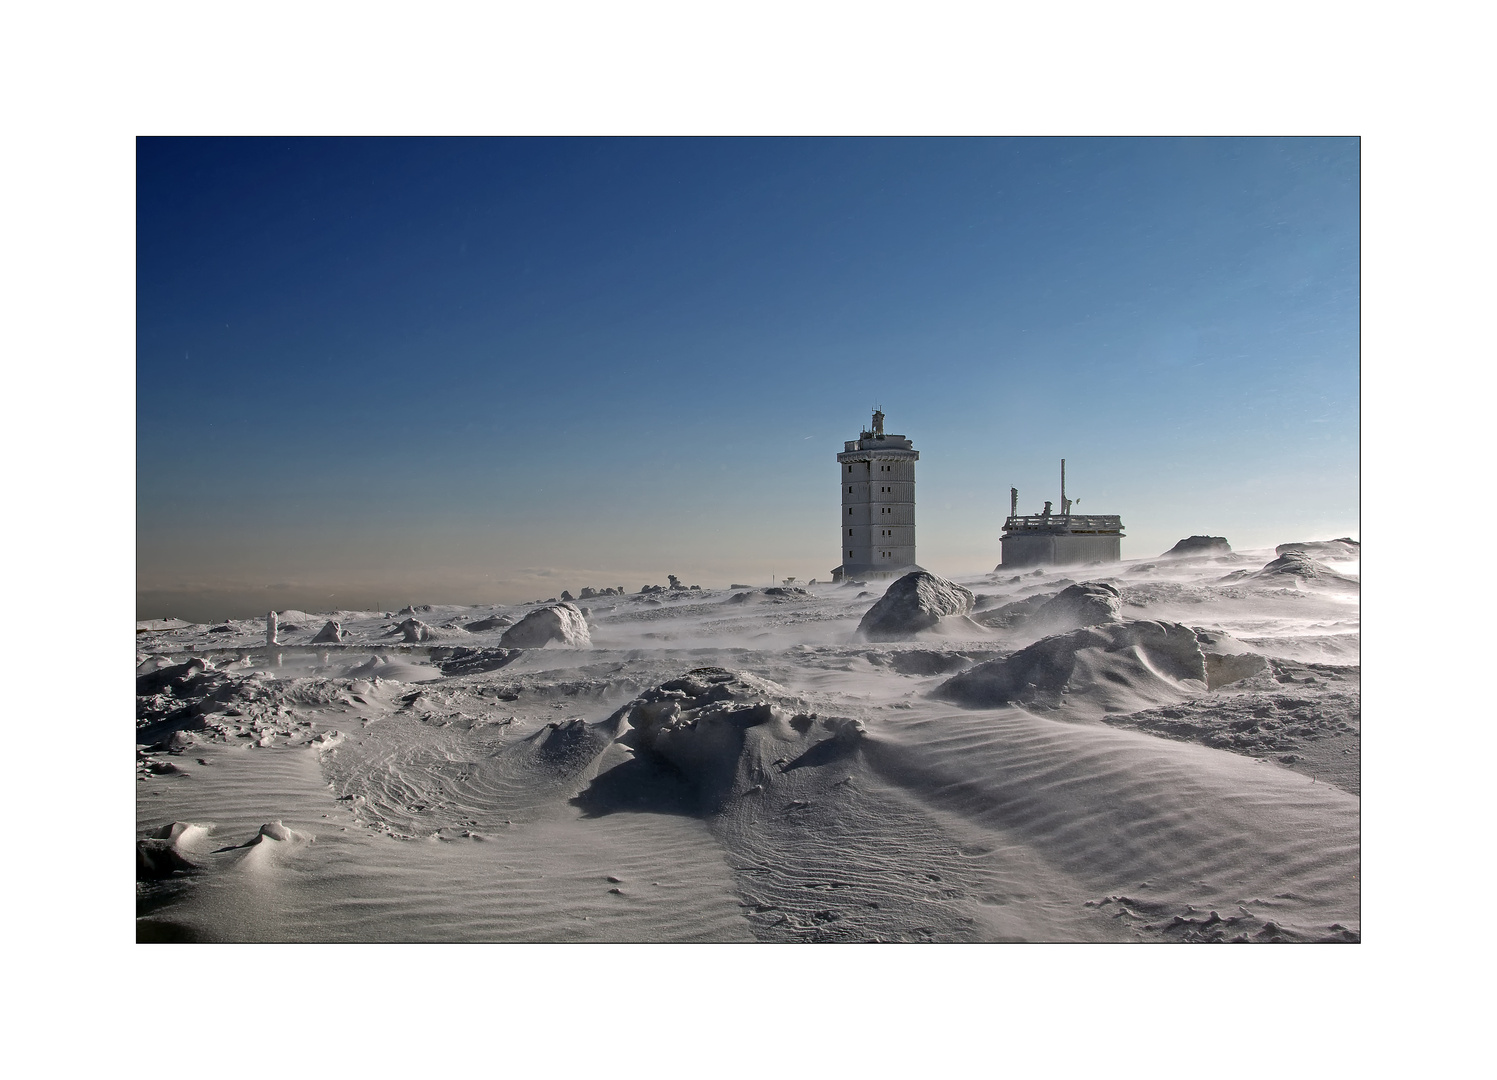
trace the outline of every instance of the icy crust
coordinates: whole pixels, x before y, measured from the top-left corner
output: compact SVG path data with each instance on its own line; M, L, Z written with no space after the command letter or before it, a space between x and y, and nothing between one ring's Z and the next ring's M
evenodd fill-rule
M654 688L620 709L611 720L623 733L623 743L670 763L694 786L704 810L718 811L731 799L764 792L778 774L804 764L823 764L854 749L865 728L855 720L819 716L787 707L790 696L782 687L748 674L704 666Z
M1137 709L1139 702L1176 700L1216 688L1265 670L1266 660L1230 636L1171 623L1140 621L1124 624L1089 627L1046 638L1009 656L980 664L939 685L934 694L939 698L978 708L1017 704L1055 708L1066 704L1068 695L1108 711Z
M858 632L873 642L904 639L934 628L944 617L968 615L974 608L974 594L964 587L925 571L915 571L896 580L859 622Z

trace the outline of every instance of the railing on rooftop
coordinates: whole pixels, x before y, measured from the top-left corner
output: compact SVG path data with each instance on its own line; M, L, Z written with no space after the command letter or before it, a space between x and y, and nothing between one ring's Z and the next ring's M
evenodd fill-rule
M1011 516L1007 518L1003 527L1004 531L1062 533L1119 533L1123 527L1119 515L1040 514L1035 515Z

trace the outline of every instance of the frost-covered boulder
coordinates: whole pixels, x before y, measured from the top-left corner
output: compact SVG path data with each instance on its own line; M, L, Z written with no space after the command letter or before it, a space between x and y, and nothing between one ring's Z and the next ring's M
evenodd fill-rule
M335 620L329 620L313 639L313 643L341 643L343 639L343 631L339 622Z
M573 603L559 602L532 611L505 632L500 641L500 647L526 649L541 648L551 643L574 647L587 647L591 645L589 629L583 612Z
M1167 558L1174 558L1192 556L1224 555L1233 553L1225 537L1194 535L1179 541L1160 557Z
M896 640L906 638L935 626L945 616L967 616L974 608L974 595L964 587L925 571L914 571L895 581L881 598L865 614L859 625L858 632L871 640Z
M1112 585L1098 582L1084 582L1069 586L1037 609L1033 617L1036 622L1048 627L1072 629L1120 621L1121 599L1119 590Z
M436 633L432 627L413 618L408 618L396 628L403 636L403 640L407 643L417 643L432 640Z
M1267 663L1245 645L1219 632L1195 629L1176 623L1142 621L1089 627L1045 638L1007 657L980 664L942 683L935 696L973 707L995 707L1012 704L1058 707L1065 704L1067 695L1101 708L1133 711L1152 702L1184 699L1262 671Z
M846 776L847 761L859 753L865 729L859 720L803 712L786 688L751 674L710 667L697 669L648 691L617 711L608 722L641 759L661 758L695 788L704 810L714 813L736 798L767 799L770 805L798 807L809 805L787 799L825 766L840 779ZM605 774L578 800L586 811L599 812L605 805L630 805L628 794L614 786L631 772L628 765L615 768L616 780Z

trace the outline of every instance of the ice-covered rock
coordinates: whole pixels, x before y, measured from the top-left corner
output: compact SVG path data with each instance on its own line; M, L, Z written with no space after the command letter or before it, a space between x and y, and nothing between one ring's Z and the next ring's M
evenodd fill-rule
M1195 633L1204 657L1208 688L1213 689L1254 676L1269 669L1265 657L1253 651L1251 647L1223 632L1196 628Z
M1355 589L1359 585L1355 579L1339 573L1304 552L1290 548L1252 575L1252 579L1260 582L1286 585L1297 588L1301 583L1314 584L1339 589Z
M313 639L313 643L341 643L343 639L343 631L339 622L335 620L329 620Z
M906 638L936 625L945 616L967 616L973 609L974 595L966 588L925 571L914 571L895 581L863 617L858 628L860 634L872 640L894 640Z
M705 810L716 811L733 798L754 795L787 783L803 769L809 771L856 755L865 728L858 720L801 712L783 687L750 674L718 668L699 668L650 690L616 712L609 722L623 736L621 740L642 754L664 759L695 788ZM598 801L601 791L582 799L584 807Z
M1177 623L1142 621L1089 627L1045 638L1007 657L982 663L944 682L934 693L938 697L974 707L994 707L1010 704L1061 706L1068 694L1102 708L1123 708L1129 711L1151 701L1178 699L1207 691L1264 670L1266 661L1244 644L1220 632L1193 629Z
M1231 554L1231 549L1226 538L1196 535L1179 540L1169 551L1163 553L1162 558L1171 558L1208 555Z
M403 636L404 641L408 643L417 643L432 640L434 636L434 631L432 627L413 618L409 618L398 625L397 629Z
M1295 542L1278 545L1275 550L1277 556L1281 557L1291 553L1298 553L1317 559L1336 561L1360 559L1360 543L1348 537L1327 541L1303 542Z
M1120 621L1121 597L1118 589L1109 584L1097 582L1082 582L1068 587L1040 606L1033 614L1034 623L1047 627L1071 629Z
M1028 622L1040 608L1055 598L1057 594L1043 592L971 615L973 620L981 625L997 629L1005 629L1016 628Z
M585 617L576 605L568 602L558 602L532 611L505 632L500 641L500 647L507 648L536 649L553 642L564 646L585 647L592 645Z

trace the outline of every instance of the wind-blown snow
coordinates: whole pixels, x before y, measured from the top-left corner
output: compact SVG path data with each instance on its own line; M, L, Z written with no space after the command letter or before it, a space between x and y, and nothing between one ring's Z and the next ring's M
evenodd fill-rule
M918 640L871 641L859 630L880 592L829 586L758 591L678 590L550 605L282 615L279 645L266 646L264 619L213 625L142 624L137 635L138 919L141 940L703 940L1355 940L1359 934L1359 688L1356 565L1299 544L1277 553L1220 551L1146 563L962 577L883 607L916 612Z

